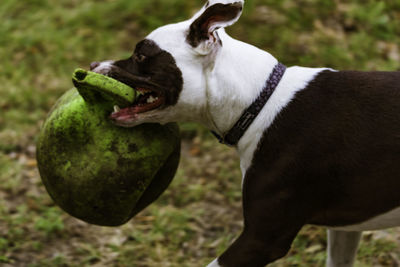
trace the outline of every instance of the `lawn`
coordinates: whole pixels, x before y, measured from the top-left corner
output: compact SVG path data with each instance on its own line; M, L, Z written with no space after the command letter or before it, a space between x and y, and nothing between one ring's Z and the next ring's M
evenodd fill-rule
M47 266L203 266L227 248L241 230L241 175L235 150L219 145L203 127L191 124L181 124L183 140L181 165L173 183L160 199L124 226L113 228L93 226L74 219L57 207L48 196L40 180L35 159L35 139L47 113L58 97L71 87L71 74L76 67L88 68L91 61L123 58L130 55L136 42L156 27L189 18L203 2L186 0L1 0L0 5L0 247L0 266ZM286 65L323 66L339 69L380 70L400 70L400 1L396 0L248 0L241 20L228 30L234 37L253 44L270 52ZM358 266L398 266L400 255L400 231L396 229L365 233L357 262ZM323 228L307 226L299 234L288 256L271 266L322 266L325 260L326 236Z

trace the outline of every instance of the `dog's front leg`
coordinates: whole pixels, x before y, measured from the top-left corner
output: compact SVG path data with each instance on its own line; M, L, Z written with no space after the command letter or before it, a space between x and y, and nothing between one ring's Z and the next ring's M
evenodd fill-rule
M256 189L248 190L249 183L245 183L243 200L244 218L244 230L236 241L216 260L209 265L209 267L261 267L278 259L286 255L291 246L293 240L306 221L309 209L307 203L299 201L296 194L292 194L283 186L280 188L274 186L268 190L259 185ZM258 180L252 177L251 179Z
M278 237L271 234L269 240L261 237L255 232L244 230L237 240L216 260L208 266L213 267L262 267L286 255L290 248L292 242L297 233L297 231L289 233L280 233L283 235Z

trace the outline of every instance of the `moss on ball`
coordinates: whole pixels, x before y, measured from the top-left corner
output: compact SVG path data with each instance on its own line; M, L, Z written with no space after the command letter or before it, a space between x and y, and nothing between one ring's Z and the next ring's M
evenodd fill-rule
M123 224L156 199L167 187L175 175L179 160L180 152L180 140L178 126L174 123L163 126L156 124L145 124L131 128L125 128L114 126L108 118L112 110L112 103L101 101L90 103L85 101L76 89L71 89L62 96L53 108L43 126L38 139L37 148L37 156L39 169L42 180L49 194L57 204L71 215L90 223L99 225L114 226Z

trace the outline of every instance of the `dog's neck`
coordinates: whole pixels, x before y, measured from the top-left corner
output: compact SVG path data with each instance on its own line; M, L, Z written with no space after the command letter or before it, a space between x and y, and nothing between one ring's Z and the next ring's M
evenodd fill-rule
M153 32L148 37L156 42L163 50L171 52L174 56L177 65L183 72L184 86L176 105L168 108L159 116L155 118L155 122L166 123L171 121L190 122L199 123L222 136L230 130L244 112L260 94L278 61L272 55L249 44L233 39L222 29L218 30L218 34L222 42L222 47L217 51L203 58L194 55L193 51L188 49L188 45L183 42L177 44L171 41L171 33L183 32L191 22L184 22L165 26ZM316 69L297 67L292 67L287 69L278 86L259 114L239 141L237 147L241 161L243 175L251 163L253 154L264 132L271 124L276 116L291 100L297 91L304 89L311 80L320 72L326 69ZM192 64L200 60L204 64Z
M164 118L157 118L157 121L164 123L172 120L179 121L189 121L199 123L221 135L229 131L241 116L244 110L248 108L259 95L263 89L269 76L278 62L272 55L251 45L232 38L222 29L217 31L222 44L217 50L202 56L193 56L193 51L188 50L186 42L179 43L179 48L174 42L170 41L172 31L182 32L191 25L189 20L178 24L167 25L152 32L147 38L155 41L163 50L168 51L174 56L177 65L183 72L184 86L176 105L166 109ZM201 61L201 64L192 64L197 61Z
M223 32L220 34L223 41L223 48L217 55L215 61L215 65L206 70L206 91L207 105L205 110L208 121L207 125L218 134L223 135L228 132L237 121L245 109L249 107L258 96L262 90L270 74L277 63L276 59L268 53L248 44L241 42L230 37Z
M197 118L202 118L199 122L220 135L223 135L228 132L240 117L245 109L249 107L258 96L263 89L278 60L268 53L253 46L234 39L222 32L221 36L224 46L217 56L215 65L211 68L205 71L206 83L206 94L204 108L200 109L201 115L197 114ZM287 69L282 79L269 100L251 125L239 141L237 148L241 161L242 174L244 175L251 163L254 152L265 131L272 123L277 115L293 98L297 92L305 88L315 77L320 72L329 69L323 68L308 68L295 66Z

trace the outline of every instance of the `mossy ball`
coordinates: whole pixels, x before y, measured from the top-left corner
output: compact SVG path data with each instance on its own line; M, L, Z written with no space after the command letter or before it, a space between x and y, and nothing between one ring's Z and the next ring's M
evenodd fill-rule
M85 101L75 88L66 92L58 101L49 114L39 134L37 145L37 157L40 174L45 187L52 198L60 207L73 216L92 224L107 226L115 226L123 224L159 197L171 182L176 172L180 156L180 139L178 126L174 123L165 125L153 124L144 124L131 128L124 128L113 125L108 118L112 110L110 103L102 101Z

